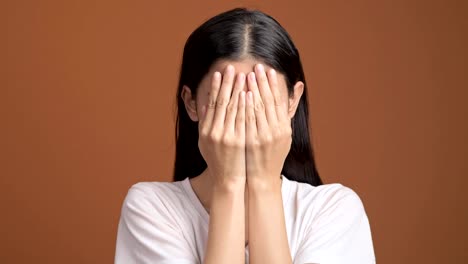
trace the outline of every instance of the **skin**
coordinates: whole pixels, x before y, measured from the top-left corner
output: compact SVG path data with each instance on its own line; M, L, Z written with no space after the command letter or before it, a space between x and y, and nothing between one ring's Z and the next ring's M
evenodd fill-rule
M208 167L202 174L190 180L192 187L203 205L210 214L208 242L204 263L244 263L245 245L249 243L250 263L292 263L286 231L281 191L281 170L291 145L291 119L294 115L305 85L298 81L294 86L294 93L289 97L284 76L259 62L251 59L244 59L238 61L220 60L214 64L199 85L196 98L191 94L189 87L183 87L182 96L187 112L192 120L199 123L199 145L201 153L207 163Z

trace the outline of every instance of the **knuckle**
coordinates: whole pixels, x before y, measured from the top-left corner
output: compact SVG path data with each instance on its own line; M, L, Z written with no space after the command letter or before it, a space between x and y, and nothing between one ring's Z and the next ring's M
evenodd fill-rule
M278 95L274 95L274 100L273 98L274 104L276 107L280 107L282 106L281 99Z
M253 148L259 147L261 144L261 143L258 139L258 137L254 136L253 138L249 138L245 143L246 147Z
M207 138L208 137L208 133L204 130L202 130L201 132L200 130L199 136L200 140L203 140Z
M280 140L284 137L285 133L281 130L283 129L277 128L279 129L276 129L272 136L272 140Z
M228 104L229 100L226 98L219 98L216 103L217 106L220 107L224 107Z
M255 115L253 114L248 114L247 117L247 121L253 123L255 122Z
M226 110L228 113L232 113L236 111L237 111L237 107L232 103L231 103L229 104L228 105Z
M254 109L257 113L258 112L264 111L264 106L265 108L263 101L261 101L257 103L254 105Z
M256 140L253 140L251 144L252 147L256 147L256 148L261 146L262 145L260 141Z
M263 136L263 141L266 143L270 143L274 141L273 135L272 135L268 133Z
M230 134L226 134L223 138L222 140L222 144L228 147L237 148L241 147L241 142L235 136Z
M215 108L216 104L216 100L214 98L210 98L208 104L208 108Z
M263 146L268 145L271 143L270 139L266 137L263 134L258 141L259 141L259 146Z
M230 135L227 135L223 136L221 140L222 144L228 146L232 145L232 137Z
M212 132L211 132L207 138L210 144L211 143L219 143L220 141L220 137L218 133Z

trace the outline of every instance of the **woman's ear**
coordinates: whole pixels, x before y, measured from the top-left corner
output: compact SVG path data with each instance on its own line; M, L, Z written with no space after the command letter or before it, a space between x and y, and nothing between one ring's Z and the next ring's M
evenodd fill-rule
M181 96L181 97L184 102L185 108L191 120L195 122L198 121L198 117L197 110L196 102L195 98L192 97L192 94L190 89L188 86L184 85L182 89Z
M298 81L294 86L293 94L292 97L289 97L289 101L288 114L289 118L291 118L292 119L296 111L302 95L304 90L304 83L300 81Z

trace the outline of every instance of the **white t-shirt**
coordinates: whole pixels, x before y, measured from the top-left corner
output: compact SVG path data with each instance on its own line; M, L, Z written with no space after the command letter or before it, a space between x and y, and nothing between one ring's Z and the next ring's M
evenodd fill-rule
M183 264L202 263L208 239L209 215L192 189L189 178L175 182L142 182L134 184L129 190L123 204L118 229L115 259L115 264L151 263L170 264L178 263ZM357 263L362 264L375 263L375 258L369 222L360 198L353 190L340 184L327 184L316 187L290 180L284 176L281 187L287 233L290 250L294 264L314 263L327 264L341 263L352 264ZM245 251L247 264L249 251L248 244Z

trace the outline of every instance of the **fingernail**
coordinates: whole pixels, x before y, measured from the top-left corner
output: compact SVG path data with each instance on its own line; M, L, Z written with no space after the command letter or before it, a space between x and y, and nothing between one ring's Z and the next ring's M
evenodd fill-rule
M265 71L264 70L264 68L262 64L257 64L257 70L261 72Z
M235 68L231 65L228 65L227 68L228 73L232 73L234 69Z
M253 72L252 71L249 75L250 79L254 81L255 79L255 73Z

